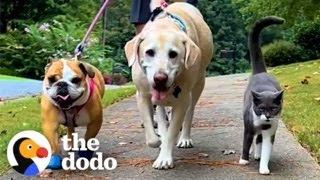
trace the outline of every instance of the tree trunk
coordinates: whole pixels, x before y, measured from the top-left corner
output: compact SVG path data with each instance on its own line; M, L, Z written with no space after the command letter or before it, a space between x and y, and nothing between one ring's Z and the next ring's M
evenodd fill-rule
M7 26L8 22L6 20L5 15L5 11L4 7L5 8L3 3L2 0L0 0L0 33L6 33L7 31Z
M7 23L5 19L1 17L0 18L0 34L6 33L7 31Z

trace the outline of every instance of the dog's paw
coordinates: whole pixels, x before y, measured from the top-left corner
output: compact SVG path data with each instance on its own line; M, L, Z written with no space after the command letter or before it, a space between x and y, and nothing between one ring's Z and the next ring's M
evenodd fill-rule
M174 167L173 162L173 161L172 157L168 156L159 156L153 164L153 168L161 170L162 169L167 169L172 168Z
M241 158L239 161L239 164L244 165L245 165L249 164L249 161L247 160L245 160Z
M57 170L62 168L62 158L61 156L57 154L53 154L51 157L50 161L47 167L47 169L50 169Z
M188 138L180 138L177 144L177 147L182 148L192 148L193 146L193 144L192 139Z
M146 143L149 147L156 148L160 147L161 143L161 142L158 136L155 136L157 137L150 139L152 138L147 139L147 142Z
M259 173L263 175L269 175L270 174L270 170L267 168L259 168Z

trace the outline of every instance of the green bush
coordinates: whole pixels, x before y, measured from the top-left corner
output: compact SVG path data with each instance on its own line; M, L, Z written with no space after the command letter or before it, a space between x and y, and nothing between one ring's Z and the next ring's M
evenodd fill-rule
M31 78L39 79L43 75L45 66L52 58L71 57L75 47L81 41L86 29L85 25L78 21L70 20L64 16L57 17L49 23L36 24L32 25L26 25L23 32L16 30L11 31L5 34L0 34L0 67L4 69L11 69L19 75ZM105 59L105 54L110 48L104 48L99 43L97 35L93 34L85 51L83 58L87 61L98 67L103 66L105 72L110 72L113 63L112 59Z
M310 57L311 59L315 59L320 58L320 20L315 20L317 21L306 21L300 24L295 26L294 31L293 41L302 47Z
M267 66L275 66L297 62L308 60L308 58L304 53L303 49L293 43L288 41L281 40L270 44L263 46L262 50Z

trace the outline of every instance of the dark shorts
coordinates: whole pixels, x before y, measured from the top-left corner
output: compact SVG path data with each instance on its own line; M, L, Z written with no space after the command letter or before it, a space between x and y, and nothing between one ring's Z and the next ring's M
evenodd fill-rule
M132 0L131 12L131 16L130 19L131 23L136 24L143 24L147 23L150 18L151 14L150 5L150 0Z
M151 14L150 5L150 1L152 0L132 0L131 10L131 14L130 19L131 23L136 24L146 24L150 18ZM185 1L195 6L197 5L198 1L199 0L187 0Z

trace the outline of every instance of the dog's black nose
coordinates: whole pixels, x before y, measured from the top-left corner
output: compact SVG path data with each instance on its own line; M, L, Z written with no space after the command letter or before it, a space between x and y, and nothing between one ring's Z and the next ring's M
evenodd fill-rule
M61 82L57 82L56 85L58 87L57 94L63 96L65 96L69 94L68 89L68 84L66 82L60 81Z
M56 86L63 87L67 87L68 85L66 82L60 81L56 83Z
M168 75L162 72L158 72L160 73L156 73L154 76L154 81L157 86L165 86L168 80Z

